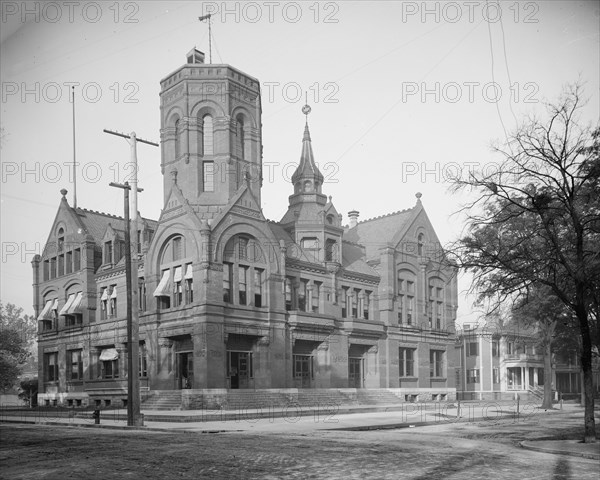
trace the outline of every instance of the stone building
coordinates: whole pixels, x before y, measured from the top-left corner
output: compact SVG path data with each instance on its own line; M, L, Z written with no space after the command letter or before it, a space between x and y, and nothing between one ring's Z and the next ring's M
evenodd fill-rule
M278 223L265 219L261 208L262 162L261 101L259 81L229 65L205 64L202 53L192 49L184 65L161 80L160 107L164 207L157 221L142 218L136 238L139 263L139 293L140 371L142 392L187 389L189 394L244 389L389 389L403 400L451 399L455 393L454 327L457 305L456 269L442 265L441 247L418 194L414 207L358 223L358 211L349 212L349 225L343 225L341 216L324 190L324 179L315 162L308 123L303 132L299 165L294 173L287 211ZM34 305L39 321L40 404L120 404L126 397L126 305L123 218L69 206L65 190L43 254L33 260Z

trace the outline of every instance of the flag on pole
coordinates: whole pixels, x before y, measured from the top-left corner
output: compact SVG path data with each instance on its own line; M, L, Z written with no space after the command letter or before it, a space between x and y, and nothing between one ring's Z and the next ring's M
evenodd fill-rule
M199 17L199 20L202 21L206 20L211 18L212 14L207 14L207 15Z

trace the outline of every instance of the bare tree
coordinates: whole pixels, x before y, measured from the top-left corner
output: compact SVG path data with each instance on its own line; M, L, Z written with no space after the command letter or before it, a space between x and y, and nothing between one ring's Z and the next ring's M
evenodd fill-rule
M597 330L600 283L600 161L598 153L599 128L581 125L582 93L579 84L567 88L558 102L546 105L548 118L544 121L529 117L503 144L493 149L502 159L495 168L456 176L452 181L453 191L468 189L477 195L460 211L467 215L467 233L448 249L455 262L474 275L473 287L480 301L488 300L493 307L522 299L534 287L544 285L577 317L581 342L581 362L584 380L585 402L585 442L595 442L594 401L592 366L592 331Z

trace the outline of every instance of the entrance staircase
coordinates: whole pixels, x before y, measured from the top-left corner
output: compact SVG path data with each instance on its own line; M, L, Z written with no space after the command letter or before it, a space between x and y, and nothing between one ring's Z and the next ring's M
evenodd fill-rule
M219 392L212 391L194 390L151 391L148 396L142 403L142 410L197 410L204 409L241 410L296 407L306 408L342 406L359 406L398 405L404 403L403 399L388 389L360 389L347 388L343 389L301 389L223 390Z
M141 408L149 410L160 410L164 411L173 410L182 410L182 390L166 390L160 391L156 390L150 392L150 395L144 400L142 402Z

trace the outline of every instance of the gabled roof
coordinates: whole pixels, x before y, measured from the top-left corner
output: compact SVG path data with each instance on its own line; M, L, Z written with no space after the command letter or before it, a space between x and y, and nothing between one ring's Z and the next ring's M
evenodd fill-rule
M347 271L380 277L378 272L366 263L364 259L365 253L364 249L359 245L349 242L343 241L342 246L342 267Z
M344 234L344 239L364 246L366 251L366 258L371 258L379 256L379 249L389 244L393 243L394 238L411 220L415 215L417 207L411 208L366 220L359 223L354 227L347 230Z
M77 207L73 209L86 228L88 234L92 235L96 243L101 243L109 224L111 225L113 230L120 234L125 231L125 222L124 218L118 216ZM140 221L146 222L149 228L156 231L157 222L153 220L145 218L140 218Z

